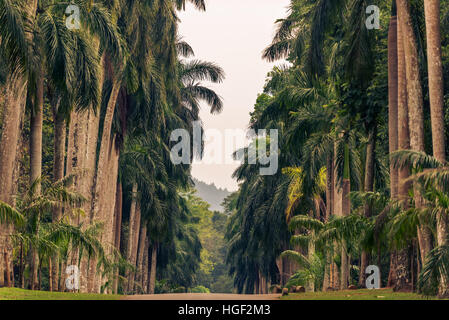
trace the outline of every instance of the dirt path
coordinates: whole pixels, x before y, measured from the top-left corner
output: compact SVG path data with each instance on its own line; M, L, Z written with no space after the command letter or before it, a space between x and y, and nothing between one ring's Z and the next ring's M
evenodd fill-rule
M127 296L122 299L125 300L226 300L275 300L279 299L280 295L278 294L252 295L226 294L200 293L202 294L188 293L182 293L180 294L168 294L146 295L139 295Z

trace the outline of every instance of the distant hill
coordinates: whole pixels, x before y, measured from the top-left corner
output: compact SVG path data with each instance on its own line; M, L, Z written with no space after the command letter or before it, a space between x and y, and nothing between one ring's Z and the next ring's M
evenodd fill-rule
M226 189L217 188L214 184L208 184L198 180L194 178L195 187L197 191L197 196L201 198L205 201L211 205L210 210L213 211L218 211L223 212L224 210L221 205L224 199L231 193Z

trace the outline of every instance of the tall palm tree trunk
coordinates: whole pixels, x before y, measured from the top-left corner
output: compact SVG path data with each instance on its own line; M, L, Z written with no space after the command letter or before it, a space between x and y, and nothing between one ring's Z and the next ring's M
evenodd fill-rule
M118 175L119 159L120 153L117 145L115 135L111 143L111 148L109 162L109 172L107 184L107 200L106 204L105 209L107 213L106 224L105 226L107 231L105 242L111 244L115 244L115 238L114 227L116 218L115 215L115 210L117 191Z
M17 145L19 144L20 132L20 126L25 108L27 85L25 78L18 70L8 76L6 83L2 127L0 142L0 201L13 205L14 200L13 193L13 177L17 154ZM0 249L9 246L9 235L11 232L11 227L0 224ZM3 285L5 280L3 276L5 269L4 263L0 263L0 285Z
M17 147L19 143L20 131L20 126L24 112L26 102L28 85L26 76L22 71L20 66L16 66L12 71L11 69L6 81L2 128L0 142L0 200L14 206L13 187L15 183L13 177L17 154ZM26 18L30 25L33 24L37 8L37 0L30 0L25 8ZM10 227L0 225L0 247L5 248L8 244L9 232L11 232ZM27 30L25 34L26 39L31 42L32 37L32 33ZM0 265L0 283L3 282L3 267Z
M59 103L53 108L54 130L54 163L53 170L54 182L59 181L64 178L64 166L66 135L66 129L65 120L62 114L57 111ZM49 272L52 276L51 291L58 291L58 282L59 266L58 255L56 254L52 259L51 267L49 268ZM62 213L62 208L56 208L53 210L52 221L57 222L61 219Z
M118 182L116 188L116 192L115 215L114 238L114 246L116 250L120 251L121 232L122 214L122 203L123 197L122 186L121 182ZM113 283L113 293L118 294L119 274L119 269L117 268L114 278Z
M137 195L138 188L137 183L134 183L132 187L132 195L129 218L128 231L128 239L127 244L126 257L128 262L131 262L132 258L132 252L134 235L133 233L136 217ZM129 281L131 274L129 270L126 275L126 277ZM129 293L129 282L126 287L126 289Z
M67 150L66 175L75 175L74 183L73 187L75 191L83 195L86 199L90 199L89 194L84 188L86 177L90 171L94 169L88 167L86 154L87 152L88 124L88 112L72 110L70 114L70 120L67 141ZM80 292L84 293L89 292L89 277L87 274L88 267L87 257L81 257L81 261L79 261L79 250L72 253L73 259L73 263L80 266ZM90 206L84 203L82 207L87 215L77 215L71 219L71 223L76 226L80 226L84 229L86 225L90 222ZM91 257L92 264L90 269L96 270L96 258Z
M16 157L16 149L19 142L21 117L25 107L27 87L27 83L23 75L18 71L14 71L9 77L6 82L4 106L2 128L2 134L0 144L0 200L12 205L13 198L12 194L13 184L13 174Z
M399 75L398 56L398 23L396 13L393 14L390 20L390 26L388 32L388 128L389 150L391 154L398 149L399 145L398 110L399 98L398 79ZM390 160L390 187L391 199L398 199L399 187L399 173L393 162ZM392 287L395 273L396 258L396 254L393 250L390 254L390 270L389 270L387 287ZM402 80L405 81L405 73ZM406 122L408 125L408 116ZM403 49L401 54L403 57Z
M412 150L425 152L424 135L423 99L419 66L419 61L416 38L413 27L413 23L410 14L410 5L408 0L397 0L398 14L403 36L406 72L408 101L409 117L410 143ZM418 228L418 239L420 248L422 263L424 264L425 258L432 248L432 244L431 231L425 225L421 224ZM424 200L422 196L418 191L418 188L415 188L415 206L418 208L424 208Z
M388 37L388 77L389 99L389 152L392 153L398 150L398 40L397 19L397 15L391 16ZM390 181L391 199L397 199L398 189L398 170L390 160Z
M11 280L9 266L9 261L8 256L9 256L6 246L3 250L3 254L5 268L4 272L5 276L5 280L4 285L7 287L11 287Z
M366 152L365 174L364 189L365 192L372 192L374 189L374 170L375 150L377 138L377 128L375 123L370 130L368 136L368 142ZM368 265L369 258L368 253L364 250L362 250L361 259L361 265L359 275L359 286L365 285L366 275L365 271ZM365 203L364 209L364 213L365 217L371 217L372 214L370 205Z
M100 118L98 108L98 107L88 110L86 123L87 131L85 142L85 160L84 160L86 171L82 177L81 186L82 193L86 198L86 202L83 207L88 216L85 218L92 222L94 218L93 216L92 207L93 196L95 191L95 179L97 155L97 149L99 130ZM89 267L89 261L86 259L82 259L81 264L81 292L93 292L93 285L95 276ZM101 93L104 80L104 68L105 54L103 54L101 58L101 62L99 87ZM91 260L91 267L95 262L96 260L94 256Z
M149 294L154 294L155 292L156 275L157 259L157 252L158 244L156 243L152 245L151 264L150 274L149 287Z
M407 91L406 63L405 58L404 43L403 39L405 35L402 29L403 24L399 20L398 27L398 34L397 38L398 42L398 145L399 149L404 150L410 149L409 122L408 100ZM391 258L392 264L389 282L394 289L400 291L405 290L409 287L410 279L410 274L408 256L406 248L392 254ZM398 169L398 198L401 202L403 207L407 208L410 200L408 195L411 185L407 180L410 174L410 169L406 167ZM401 19L400 14L398 19Z
M36 183L42 174L42 137L43 115L43 94L44 77L41 71L38 77L37 82L35 103L32 111L30 123L30 183L35 185L35 194L38 195L41 193L41 189L40 182ZM31 290L37 289L38 281L39 259L37 250L34 246L32 249L31 272ZM38 237L39 231L39 216L37 219L37 224L36 237Z
M330 152L327 157L326 176L326 215L325 220L328 221L333 213L334 187L334 177L333 154L334 153ZM327 290L331 285L332 287L331 280L331 258L328 252L326 252L325 255L326 264L323 285L323 290Z
M132 225L131 222L131 217L130 215L129 237L128 250L129 248L128 255L129 256L128 261L134 266L136 266L137 252L139 235L141 216L140 206L137 202L135 205L135 213ZM128 275L128 292L133 292L134 283L135 279L135 272L130 272Z
M143 273L142 286L143 292L144 294L148 293L149 277L149 240L147 235L145 239L145 244L143 262Z
M333 155L332 153L328 155L327 160L326 181L326 221L328 221L330 217L333 213L333 206L334 186L333 182L334 180L334 176Z
M115 109L120 87L119 83L114 81L108 104L106 110L103 126L103 130L100 144L100 148L98 161L98 165L96 173L95 193L94 194L92 210L94 218L99 219L100 221L105 219L105 212L102 212L102 205L104 205L104 198L102 197L103 191L106 187L105 183L107 179L107 175L108 159L110 155L111 146L110 142L112 138L111 135L112 125Z
M341 207L340 216L348 216L350 213L351 205L349 196L350 190L350 182L349 147L347 143L345 143L344 150L344 168L343 179L341 189L341 198L338 199L341 204L339 207ZM347 289L349 282L349 266L350 260L347 253L347 249L346 245L343 240L341 248L341 252L340 289L342 290Z
M440 18L440 0L425 0L424 3L426 27L429 87L429 92L431 115L433 150L433 156L443 163L446 161L445 147L446 148L444 124L444 97L442 60L441 43ZM442 245L447 241L448 231L448 220L445 214L438 213L437 218L437 241L438 245ZM445 296L449 294L449 288L446 279L441 279L439 292L440 296Z
M445 149L446 147L444 129L444 90L443 85L444 81L443 76L442 61L441 42L440 19L440 0L425 0L424 3L426 27L427 43L428 70L429 84L429 95L431 111L432 136L433 146L433 156L443 163L446 159Z
M106 109L105 117L104 119L102 136L100 142L100 148L96 173L94 191L92 199L92 219L104 224L104 229L101 238L101 242L106 246L110 237L111 239L114 211L106 209L109 200L104 191L108 189L108 170L111 164L110 159L112 155L111 153L115 147L115 139L111 138L112 123L120 87L120 85L118 81L113 80L113 84L112 89ZM98 284L102 281L96 277L94 282Z
M389 99L389 150L390 154L397 150L399 146L398 110L399 98L398 79L399 75L398 56L398 26L396 13L394 13L390 20L388 39L388 77ZM398 199L399 187L398 185L399 175L398 169L393 165L395 164L390 160L390 187L391 199L396 200ZM396 254L393 250L390 254L390 267L387 287L392 287L394 280L396 260ZM405 81L405 73L402 80ZM408 116L407 118L406 124L408 124ZM403 57L403 49L401 54Z
M343 187L338 183L338 175L336 170L337 168L336 164L337 154L337 146L338 145L334 144L333 168L333 192L334 190L333 197L333 214L336 216L342 216ZM339 289L341 284L340 271L336 263L332 261L331 268L331 287L335 289ZM336 252L332 252L332 254L336 254Z
M142 283L143 275L144 258L145 242L147 234L147 227L145 222L141 224L141 226L138 249L137 266L137 274L135 283L134 287L134 291L137 293L141 293L143 288L139 288L139 287Z

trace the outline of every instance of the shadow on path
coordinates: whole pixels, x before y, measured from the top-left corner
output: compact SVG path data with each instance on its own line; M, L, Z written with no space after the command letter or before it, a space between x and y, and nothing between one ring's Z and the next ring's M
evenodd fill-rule
M228 294L206 293L181 293L179 294L165 294L143 295L138 295L126 296L121 300L189 300L193 301L198 300L255 300L279 300L280 294L251 295Z

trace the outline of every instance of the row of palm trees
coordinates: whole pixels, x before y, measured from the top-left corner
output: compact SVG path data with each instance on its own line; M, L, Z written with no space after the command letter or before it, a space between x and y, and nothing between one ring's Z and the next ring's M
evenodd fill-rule
M66 266L75 265L80 269L80 292L156 292L157 277L171 276L168 266L185 258L183 254L191 255L190 266L183 270L185 278L190 280L198 267L200 242L191 225L188 206L179 191L191 188L190 166L173 166L170 160L170 131L179 128L191 129L193 121L199 120L200 101L205 100L213 113L222 111L222 100L215 92L202 85L202 81L221 82L225 75L216 64L193 60L193 49L179 37L177 11L185 8L186 0L157 0L141 1L127 0L105 1L79 0L72 3L80 8L81 29L66 28L66 2L50 0L0 0L1 113L0 172L0 286L4 285L65 291ZM52 149L51 173L43 172L43 150ZM204 0L191 1L200 11L205 9ZM44 120L49 111L52 116L50 129ZM27 183L16 183L29 175ZM46 134L47 128L51 133L49 140Z
M351 285L365 287L366 266L377 263L382 273L383 285L399 290L415 290L444 296L448 293L447 226L446 198L449 191L446 184L446 142L444 107L444 67L441 48L448 45L440 20L447 26L448 7L437 0L396 0L378 4L383 14L380 30L367 30L365 8L372 3L363 0L321 1L292 1L286 18L277 21L278 28L272 44L264 51L264 57L271 61L286 57L291 64L275 68L269 75L264 94L259 96L251 121L251 127L278 128L282 134L280 164L283 171L272 177L259 177L255 168L243 164L234 174L242 183L233 208L235 213L228 230L230 245L228 259L238 290L250 292L266 292L270 284L309 286L310 290L344 289Z

